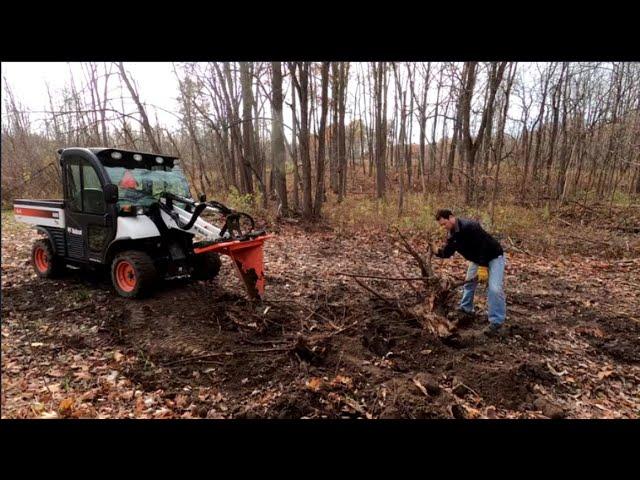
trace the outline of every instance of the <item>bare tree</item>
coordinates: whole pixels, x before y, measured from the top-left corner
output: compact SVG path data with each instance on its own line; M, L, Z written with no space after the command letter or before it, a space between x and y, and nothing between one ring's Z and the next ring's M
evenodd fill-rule
M154 152L160 152L160 149L155 138L145 109L140 100L138 92L128 77L122 62L118 62L117 66L119 70L121 79L125 84L131 96L137 107L141 120L141 124L147 139L151 148Z
M282 88L282 75L280 62L272 62L272 111L273 119L271 132L271 146L273 158L273 164L275 185L281 208L278 210L286 214L288 211L287 193L285 169L285 155L284 134L282 112L283 105Z

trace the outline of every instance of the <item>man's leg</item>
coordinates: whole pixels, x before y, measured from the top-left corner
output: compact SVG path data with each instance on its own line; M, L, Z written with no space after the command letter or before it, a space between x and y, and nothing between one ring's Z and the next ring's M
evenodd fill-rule
M506 301L503 286L505 259L504 254L489 262L488 297L488 316L491 324L500 325L505 321L506 313Z
M468 313L473 313L474 307L474 295L477 284L477 282L468 282L463 287L463 293L459 308ZM469 280L475 277L477 273L478 265L470 261L466 276L466 280Z

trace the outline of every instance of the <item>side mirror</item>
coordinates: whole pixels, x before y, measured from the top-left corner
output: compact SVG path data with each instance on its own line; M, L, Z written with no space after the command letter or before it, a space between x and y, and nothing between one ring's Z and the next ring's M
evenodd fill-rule
M199 197L199 201L202 202L206 202L206 195L204 194L200 194Z
M117 185L113 184L108 184L104 186L103 190L105 203L110 204L117 203L119 194Z

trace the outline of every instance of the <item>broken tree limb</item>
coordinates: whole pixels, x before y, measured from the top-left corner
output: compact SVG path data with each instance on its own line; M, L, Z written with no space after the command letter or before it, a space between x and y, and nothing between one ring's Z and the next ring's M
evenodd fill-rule
M285 347L281 347L262 349L243 350L223 352L214 352L207 354L196 356L184 358L174 361L163 364L162 366L165 367L188 362L195 361L222 356L230 356L254 353L259 353L278 352L291 350L294 346L292 345Z
M589 242L591 243L605 245L611 247L615 247L616 245L610 242L602 241L603 240L590 239L583 236L582 237L571 235L572 234L563 233L562 236L573 239L578 240Z
M360 286L388 304L397 308L397 306L390 300L380 294L372 289L361 282L356 278L354 278L354 281L360 285Z
M333 275L340 276L346 276L356 278L364 278L385 280L396 281L423 281L428 280L428 277L389 277L369 275L344 273L340 272Z
M519 252L526 254L533 257L536 257L536 255L534 255L527 251L527 250L516 247L514 242L511 237L508 237L512 249Z
M432 278L434 275L433 271L429 262L425 261L416 251L409 243L406 239L402 234L399 229L396 228L396 230L401 239L401 240L406 251L415 259L418 264L421 271L423 277Z

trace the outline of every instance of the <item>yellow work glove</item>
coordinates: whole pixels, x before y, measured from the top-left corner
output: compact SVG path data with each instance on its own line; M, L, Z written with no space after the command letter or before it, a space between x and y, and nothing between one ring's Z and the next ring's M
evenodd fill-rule
M486 267L481 266L477 268L477 273L478 281L483 283L487 281L488 277L488 268Z

